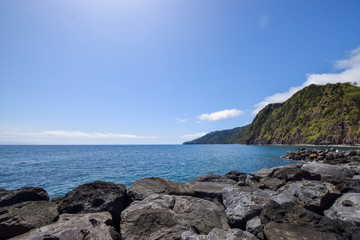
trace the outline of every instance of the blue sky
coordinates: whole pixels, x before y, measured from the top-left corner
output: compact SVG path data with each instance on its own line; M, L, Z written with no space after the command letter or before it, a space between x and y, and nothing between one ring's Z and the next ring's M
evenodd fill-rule
M0 144L178 144L207 132L246 125L251 122L257 112L267 103L284 101L296 91L309 84L343 81L360 82L360 1L322 1L208 0L122 0L53 0L2 0L0 7Z

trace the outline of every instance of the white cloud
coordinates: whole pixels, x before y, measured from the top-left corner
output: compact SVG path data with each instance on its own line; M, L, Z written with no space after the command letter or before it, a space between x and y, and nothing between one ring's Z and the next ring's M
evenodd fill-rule
M188 121L188 119L176 119L176 121L178 124L182 124Z
M20 138L24 137L29 138L69 138L73 139L74 138L79 139L77 138L103 139L155 139L159 137L151 136L140 136L128 134L110 133L104 133L96 132L90 133L79 131L44 131L42 132L4 132L0 133L0 137L3 138Z
M283 102L290 98L293 94L305 87L314 84L323 85L329 83L334 83L355 82L360 86L360 47L352 51L351 51L347 58L337 61L334 66L338 70L342 69L343 71L339 73L334 73L312 74L307 74L307 80L300 86L291 88L287 91L282 93L278 93L271 96L267 97L262 101L254 105L255 108L251 114L255 115L263 108L267 105L271 103L278 103Z
M208 133L201 132L203 133L188 134L178 137L181 139L194 139L199 138L207 134Z
M231 118L237 117L242 114L244 114L244 111L239 110L235 109L231 109L229 110L225 110L212 113L201 114L201 115L197 117L199 120L206 121L216 121L225 120Z

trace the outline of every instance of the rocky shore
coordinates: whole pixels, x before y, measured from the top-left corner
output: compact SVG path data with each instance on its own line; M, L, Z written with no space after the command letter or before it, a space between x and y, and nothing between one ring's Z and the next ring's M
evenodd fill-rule
M154 239L210 240L261 239L275 240L284 239L360 239L360 151L343 152L334 150L299 149L289 153L284 157L302 161L292 165L260 170L251 174L232 171L223 176L212 174L206 174L184 184L161 178L146 178L137 180L128 188L120 184L99 181L81 185L64 196L51 199L43 188L26 187L15 190L0 189L0 239L60 240L121 239L125 240L138 239Z

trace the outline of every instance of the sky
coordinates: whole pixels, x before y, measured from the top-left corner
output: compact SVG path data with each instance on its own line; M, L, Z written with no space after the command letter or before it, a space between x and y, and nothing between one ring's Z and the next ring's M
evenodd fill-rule
M295 92L312 83L319 84L342 82L360 82L360 1L320 0L273 0L142 0L1 0L0 5L0 144L179 144L213 131L233 128L249 124L263 107L270 103L286 101Z

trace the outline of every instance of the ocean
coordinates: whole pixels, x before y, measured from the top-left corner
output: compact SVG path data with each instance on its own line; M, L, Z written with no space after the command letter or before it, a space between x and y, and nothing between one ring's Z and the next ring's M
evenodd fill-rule
M57 145L53 146L41 145L32 146L26 145L15 145L13 146L0 146L0 188L11 190L26 186L42 187L47 191L50 197L63 196L68 192L82 184L98 180L119 183L129 186L137 179L147 177L161 177L184 183L206 173L213 173L223 175L232 170L238 170L247 174L263 168L267 168L295 163L293 161L280 158L281 155L285 155L287 151L293 151L297 146L270 146L236 145L106 145L99 146L91 145L80 146L76 145Z

